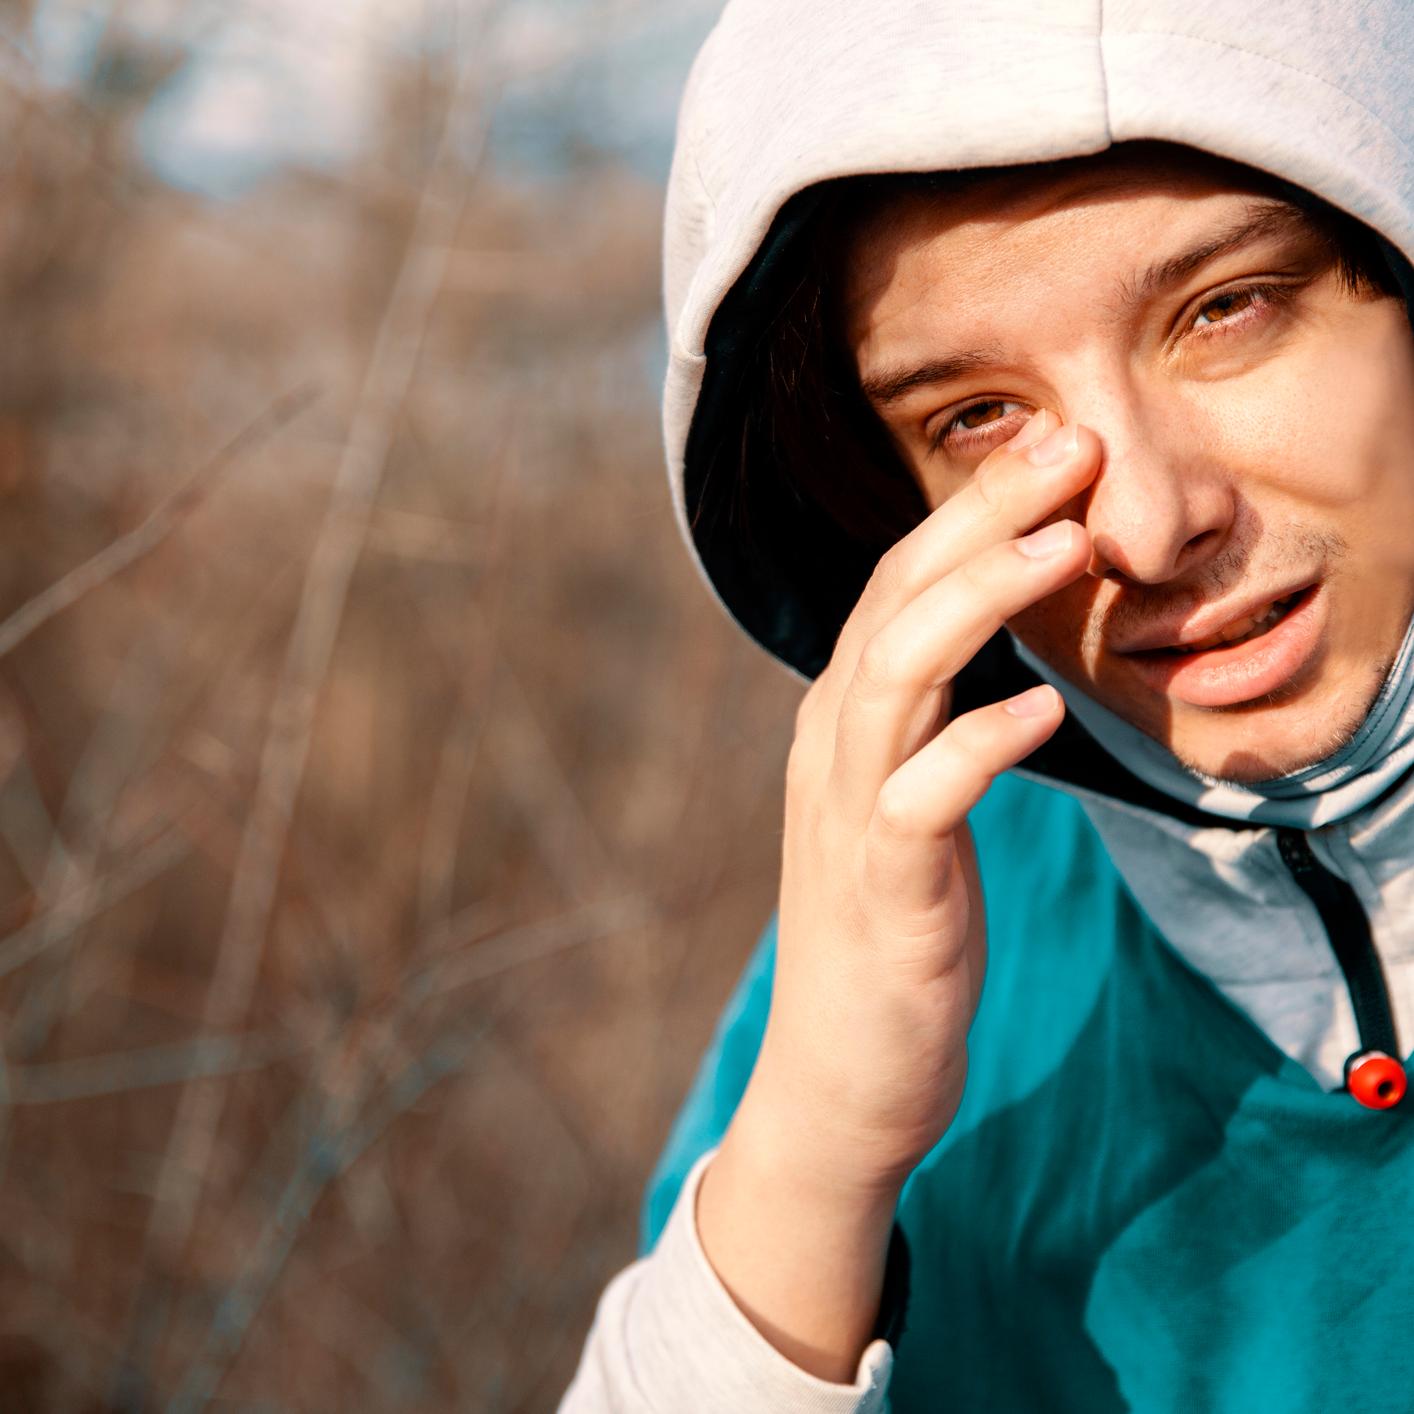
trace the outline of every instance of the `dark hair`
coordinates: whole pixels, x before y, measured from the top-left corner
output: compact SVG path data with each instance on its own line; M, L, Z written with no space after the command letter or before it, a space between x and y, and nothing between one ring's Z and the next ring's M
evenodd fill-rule
M745 627L809 676L819 671L878 556L920 522L928 510L921 490L859 386L854 361L841 327L842 254L861 225L890 203L910 195L954 196L991 179L1017 175L1014 166L950 172L874 174L833 179L801 192L784 206L756 262L722 303L708 336L709 380L694 420L688 451L688 505L695 541L721 593ZM1294 205L1330 245L1340 280L1350 292L1398 296L1401 288L1378 235L1363 223L1300 187L1234 163L1245 182ZM1089 158L1029 165L1027 174L1057 173ZM1179 154L1188 151L1171 144L1145 144Z

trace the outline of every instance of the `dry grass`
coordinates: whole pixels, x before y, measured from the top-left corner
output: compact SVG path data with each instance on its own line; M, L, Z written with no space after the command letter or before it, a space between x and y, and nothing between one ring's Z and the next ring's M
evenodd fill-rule
M589 164L554 185L469 171L466 153L322 178L291 174L234 206L210 207L155 186L127 158L122 114L94 114L17 87L8 96L0 266L9 323L0 396L0 1333L0 1406L8 1411L176 1409L514 1411L552 1409L569 1378L599 1290L633 1252L638 1195L712 1023L775 895L780 781L796 689L726 624L690 569L671 520L645 352L657 309L658 190L609 166Z

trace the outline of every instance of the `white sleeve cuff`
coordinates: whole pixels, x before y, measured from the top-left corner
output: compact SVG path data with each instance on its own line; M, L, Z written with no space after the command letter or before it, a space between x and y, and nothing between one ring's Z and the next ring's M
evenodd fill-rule
M875 1338L862 1353L852 1385L828 1382L803 1370L774 1348L738 1307L710 1265L699 1239L695 1219L696 1190L715 1149L702 1155L689 1172L654 1251L617 1274L602 1295L575 1379L561 1404L560 1414L702 1414L883 1414L894 1352L887 1341Z

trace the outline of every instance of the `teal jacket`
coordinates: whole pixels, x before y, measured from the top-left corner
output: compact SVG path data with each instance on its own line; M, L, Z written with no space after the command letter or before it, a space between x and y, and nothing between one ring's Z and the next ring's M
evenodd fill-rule
M969 1082L955 1123L905 1186L896 1218L911 1251L910 1289L890 1387L893 1414L927 1411L1102 1414L1335 1414L1348 1409L1414 1411L1414 1225L1407 1208L1414 1177L1414 1106L1367 1110L1340 1091L1327 1091L1173 950L1139 909L1075 799L1054 789L1009 775L999 780L972 817L988 912L989 971L969 1041ZM692 1161L719 1141L744 1090L768 1015L775 925L767 928L726 1008L648 1187L642 1215L642 1250L652 1247Z

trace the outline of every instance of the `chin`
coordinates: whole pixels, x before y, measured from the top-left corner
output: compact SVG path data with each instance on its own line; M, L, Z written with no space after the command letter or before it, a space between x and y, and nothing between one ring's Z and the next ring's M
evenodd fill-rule
M1173 754L1185 767L1206 777L1245 786L1257 785L1299 772L1333 754L1348 738L1313 753L1310 749L1282 753L1265 746L1259 750L1230 749L1220 754L1194 753L1176 749Z
M1376 675L1370 688L1353 701L1347 689L1333 703L1325 694L1308 694L1303 701L1266 701L1205 713L1202 721L1191 724L1170 723L1166 734L1154 734L1184 766L1205 776L1249 786L1296 773L1326 760L1351 742L1365 720L1383 682L1387 668Z

